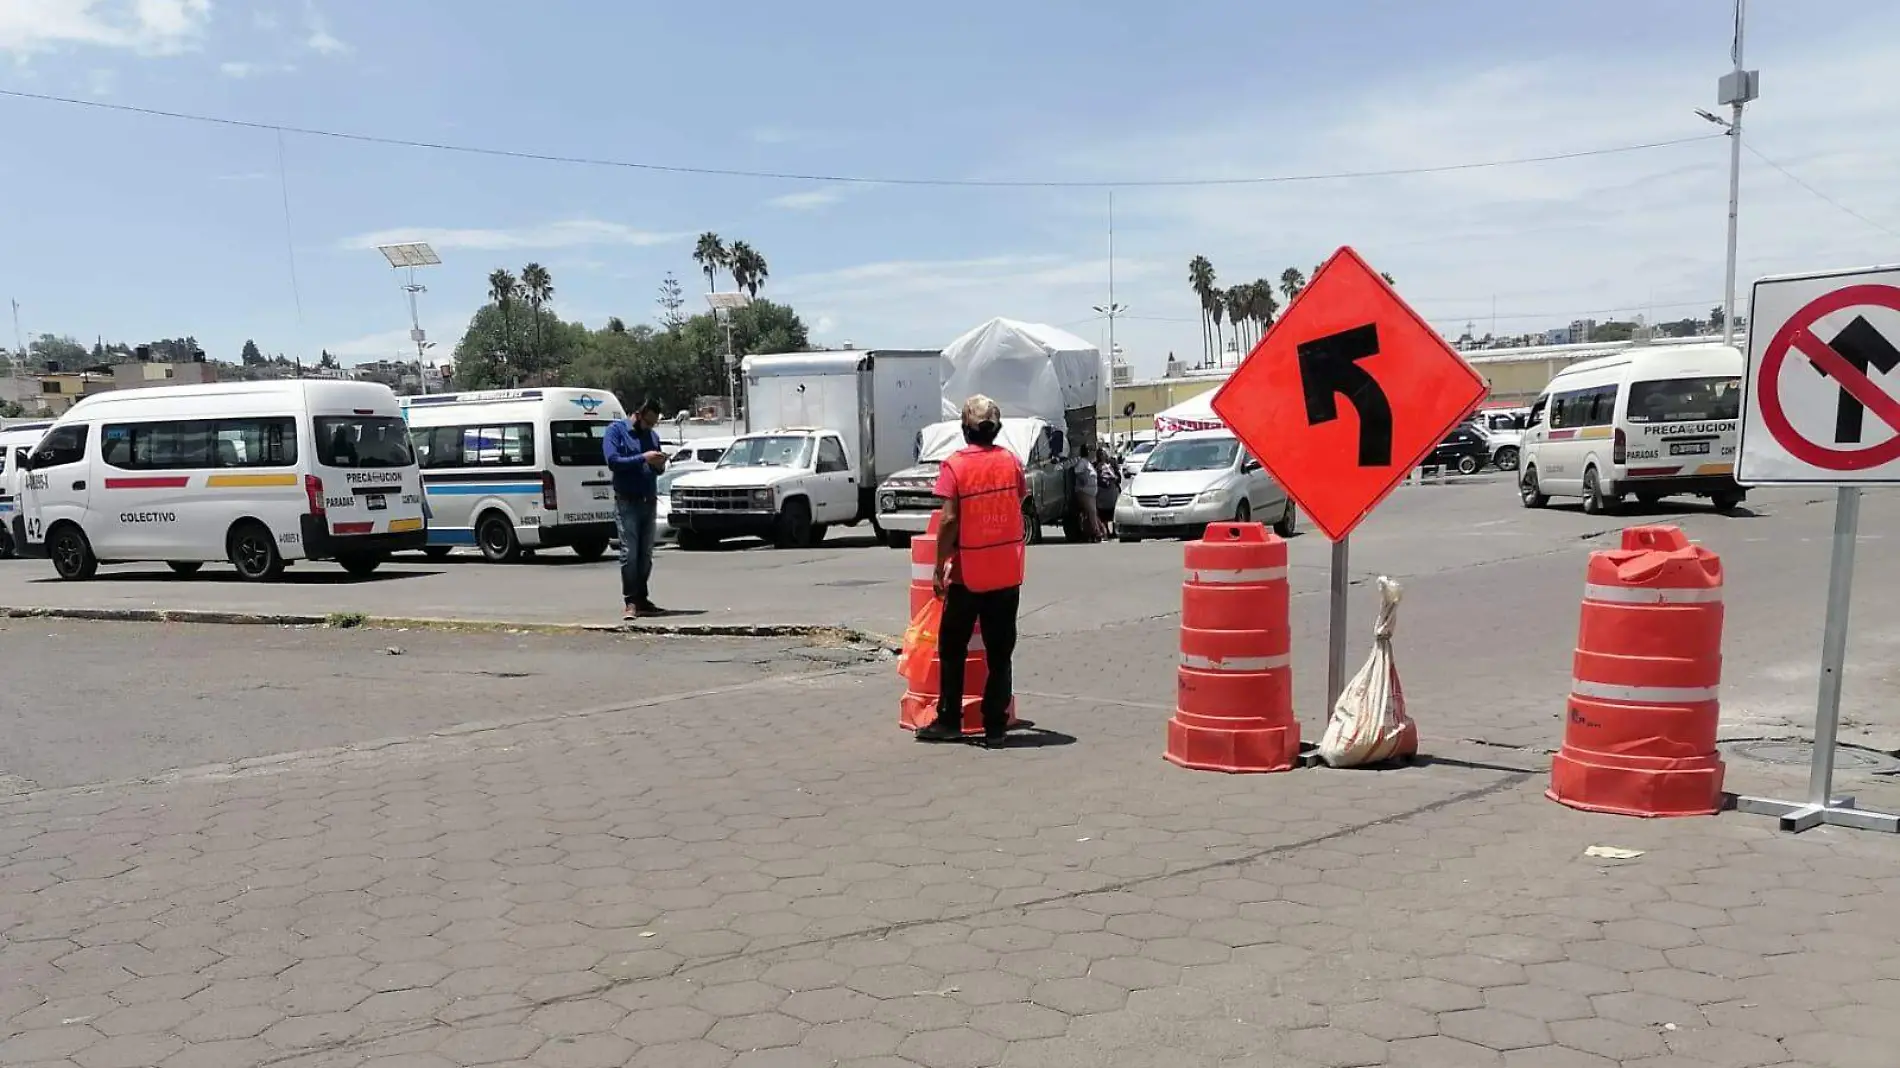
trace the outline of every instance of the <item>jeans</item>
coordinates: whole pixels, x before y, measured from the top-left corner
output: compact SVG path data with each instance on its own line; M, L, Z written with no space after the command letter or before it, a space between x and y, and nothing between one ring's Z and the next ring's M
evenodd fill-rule
M1013 695L1012 660L1017 634L1017 617L1020 601L1020 586L978 593L958 584L951 584L946 595L939 636L940 690L937 721L961 730L966 657L974 629L980 622L987 666L987 678L982 700L982 712L985 734L994 737L1006 733L1009 707Z
M652 496L637 498L616 496L615 513L621 547L619 556L623 601L627 604L643 604L649 601L649 582L653 564L656 512L656 499Z

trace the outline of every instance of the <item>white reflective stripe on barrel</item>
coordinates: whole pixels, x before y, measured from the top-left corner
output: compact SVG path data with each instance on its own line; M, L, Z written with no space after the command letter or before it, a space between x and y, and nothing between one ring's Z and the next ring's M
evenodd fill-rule
M1718 687L1664 687L1615 685L1573 678L1572 694L1602 699L1661 704L1710 702L1718 699Z
M934 564L913 562L911 566L911 576L914 581L932 581L934 577Z
M1628 587L1593 584L1585 584L1584 600L1620 604L1677 604L1722 603L1722 588L1668 588Z
M1196 584L1209 585L1236 584L1257 584L1287 579L1288 567L1282 566L1266 568L1227 569L1187 569L1188 581Z
M1193 669L1215 672L1255 673L1286 668L1290 663L1290 655L1263 657L1240 657L1212 658L1183 652L1180 658L1181 665Z

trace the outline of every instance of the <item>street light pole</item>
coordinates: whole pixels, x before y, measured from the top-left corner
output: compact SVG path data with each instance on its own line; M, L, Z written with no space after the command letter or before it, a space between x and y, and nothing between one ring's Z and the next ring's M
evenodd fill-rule
M1114 203L1113 190L1108 193L1108 304L1093 306L1093 310L1100 315L1106 316L1108 325L1108 362L1107 417L1109 433L1109 445L1113 447L1113 425L1116 411L1115 404L1115 380L1116 362L1119 350L1116 340L1116 319L1127 312L1127 307L1116 302L1115 296L1114 219Z
M1718 81L1718 104L1731 107L1730 119L1725 120L1706 112L1698 112L1702 117L1726 128L1730 143L1731 164L1730 169L1725 283L1723 313L1723 344L1732 346L1734 338L1740 172L1744 105L1759 96L1758 72L1743 69L1743 55L1746 0L1736 0L1732 52L1733 70Z

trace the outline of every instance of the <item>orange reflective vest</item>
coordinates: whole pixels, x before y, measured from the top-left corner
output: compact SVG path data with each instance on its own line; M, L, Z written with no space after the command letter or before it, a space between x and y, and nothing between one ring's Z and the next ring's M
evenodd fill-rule
M1022 467L1013 454L996 446L968 446L944 460L954 478L959 515L956 551L952 567L952 579L974 592L988 592L1022 585L1025 572L1024 521L1022 511Z

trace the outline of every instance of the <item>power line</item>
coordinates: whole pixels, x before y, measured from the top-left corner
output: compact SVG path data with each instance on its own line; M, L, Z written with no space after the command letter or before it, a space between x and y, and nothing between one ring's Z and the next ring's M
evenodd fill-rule
M992 188L1139 188L1245 186L1420 175L1477 170L1637 152L1701 142L1724 135L1712 134L1543 155L1426 166L1229 178L1164 178L1121 180L970 179L878 176L761 171L611 159L419 140L263 122L14 90L0 90L0 97L134 115L367 144L543 162L636 170L657 173L824 183L897 186Z
M1743 147L1758 158L1808 192L1839 210L1876 229L1895 237L1900 237L1900 232L1876 221L1851 208L1818 189L1779 163L1762 153L1751 144L1745 141Z

